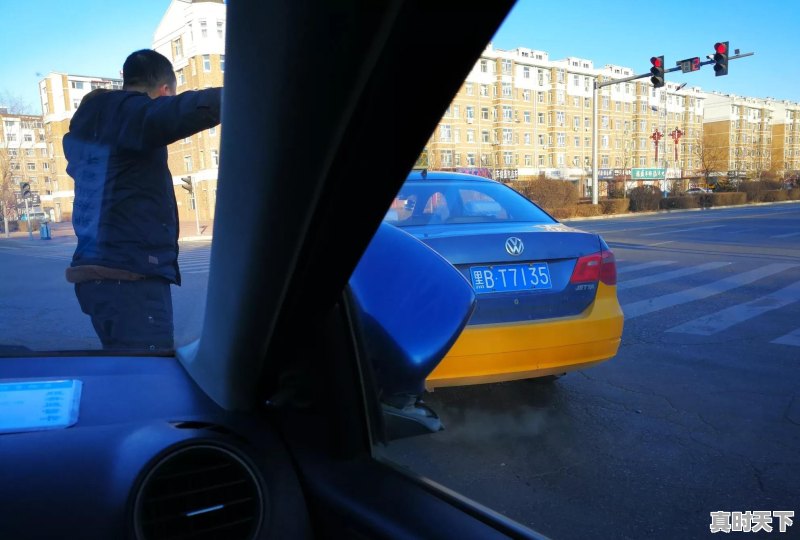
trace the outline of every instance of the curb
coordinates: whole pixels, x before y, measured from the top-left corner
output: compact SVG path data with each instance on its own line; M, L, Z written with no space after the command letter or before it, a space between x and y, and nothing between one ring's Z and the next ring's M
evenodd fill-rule
M559 221L563 222L603 220L606 219L629 218L644 216L649 216L663 214L692 212L699 211L703 212L717 210L733 208L740 208L758 206L769 206L796 203L800 203L800 200L784 201L750 203L741 205L734 205L718 206L707 208L675 209L644 212L631 212L620 214L607 214L596 216L567 218Z

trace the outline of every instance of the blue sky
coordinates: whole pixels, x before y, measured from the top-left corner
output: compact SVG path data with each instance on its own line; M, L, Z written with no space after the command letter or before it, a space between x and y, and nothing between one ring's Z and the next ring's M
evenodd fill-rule
M576 56L593 60L596 67L609 63L631 67L637 74L649 71L649 57L663 54L669 68L679 59L710 54L715 41L729 41L732 48L755 52L754 57L731 61L728 76L715 78L711 66L690 74L672 73L666 79L712 90L759 97L770 97L800 101L800 66L781 72L781 65L788 55L788 49L800 25L800 0L702 1L637 2L618 0L585 1L519 0L493 39L496 48L510 49L522 46L547 51L552 59ZM0 0L0 11L3 15L3 47L0 53L0 96L4 91L22 97L39 112L37 85L43 75L51 71L103 76L118 76L125 57L134 50L151 46L153 34L170 0L139 0L132 2L109 0Z
M754 56L730 61L728 76L714 77L713 66L705 66L698 72L683 74L679 72L667 74L667 80L700 87L704 90L758 97L770 97L800 101L800 47L795 46L795 60L793 69L782 69L800 27L800 0L726 0L670 0L666 2L646 2L615 0L583 1L519 0L493 39L495 48L510 49L523 46L546 51L552 60L573 56L594 60L595 67L612 64L630 67L638 74L650 71L650 57L664 55L667 68L675 66L676 61L697 56L704 60L707 54L712 54L715 41L729 41L731 49L739 48L742 53L755 52Z

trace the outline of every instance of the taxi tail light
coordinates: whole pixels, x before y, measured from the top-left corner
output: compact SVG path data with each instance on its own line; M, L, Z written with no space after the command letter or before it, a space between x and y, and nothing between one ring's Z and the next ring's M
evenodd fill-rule
M572 275L570 279L570 283L578 283L600 281L607 285L616 285L617 281L617 276L615 259L613 253L608 250L602 250L598 252L580 257L576 262Z

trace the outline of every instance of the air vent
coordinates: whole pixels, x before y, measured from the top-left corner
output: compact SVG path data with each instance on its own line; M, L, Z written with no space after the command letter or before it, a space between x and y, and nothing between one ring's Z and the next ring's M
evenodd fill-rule
M204 445L184 448L170 454L159 462L148 472L135 499L134 516L137 537L141 540L165 540L169 539L214 540L223 538L233 540L249 540L255 537L261 522L263 503L259 484L250 467L232 452L216 446Z

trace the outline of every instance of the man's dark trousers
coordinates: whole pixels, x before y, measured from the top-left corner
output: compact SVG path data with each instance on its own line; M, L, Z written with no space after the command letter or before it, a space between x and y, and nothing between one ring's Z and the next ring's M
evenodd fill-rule
M95 330L102 343L104 349L126 350L171 350L174 346L173 314L170 282L162 278L150 278L136 281L114 280L92 280L75 284L75 292L83 312L90 316Z

